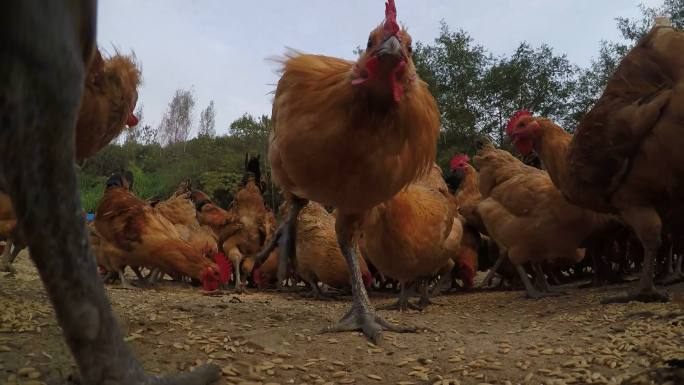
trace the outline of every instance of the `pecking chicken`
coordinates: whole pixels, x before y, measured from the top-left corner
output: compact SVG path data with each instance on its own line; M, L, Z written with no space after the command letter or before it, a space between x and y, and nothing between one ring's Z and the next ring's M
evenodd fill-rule
M649 33L639 40L622 60L599 100L580 122L573 136L547 119L536 117L526 111L517 112L508 124L507 131L519 152L526 154L534 149L540 156L554 183L571 203L594 210L618 214L636 233L645 251L644 266L637 289L625 298L613 299L619 302L630 300L649 301L667 301L667 294L656 290L654 283L654 261L662 241L662 229L677 220L676 213L684 207L684 153L680 150L684 145L684 62L681 53L684 49L684 33L659 20Z
M127 284L121 270L126 266L139 266L159 269L163 272L169 274L176 272L201 281L205 290L210 291L216 290L221 280L220 268L189 243L183 239L171 222L153 208L128 191L132 180L128 177L116 174L108 180L105 192L98 206L95 219L95 227L103 242L118 252L104 252L104 266L108 271L118 271L123 284Z
M584 257L584 250L580 248L583 242L595 232L613 224L614 216L597 213L571 204L565 200L560 192L554 185L546 172L524 164L508 152L496 149L487 139L480 139L478 143L478 153L474 159L475 165L479 168L480 182L480 189L483 199L477 206L477 212L482 219L488 233L506 254L517 270L525 286L528 297L535 298L559 294L551 291L539 266L540 262L555 262L576 263ZM535 275L540 280L537 285L541 292L532 285L523 266L526 262L531 262L535 270Z
M118 136L126 126L131 127L137 125L138 119L133 113L138 96L137 89L141 81L140 71L134 56L124 56L117 52L114 56L104 60L100 52L96 49L87 71L76 130L76 162L80 164L86 159L92 156Z
M269 156L273 178L282 189L291 206L291 211L274 238L274 242L259 255L264 259L277 244L281 246L280 261L292 261L295 249L296 218L308 199L337 208L336 233L339 245L351 271L353 302L351 310L336 324L325 330L332 332L360 330L376 342L383 330L412 331L416 329L392 326L376 315L364 287L354 241L354 234L366 213L375 206L391 198L430 169L435 157L440 115L435 102L425 83L418 78L411 56L411 36L397 24L394 0L387 0L383 23L371 31L366 48L355 63L333 57L292 53L283 62L282 74L276 89L272 114L273 126L269 142Z
M431 172L424 178L410 185L391 199L371 209L361 225L361 249L363 254L382 274L398 280L401 286L399 300L391 307L405 311L408 307L421 308L429 303L426 282L434 277L457 253L462 235L461 223L456 217L456 207L450 197L438 165L433 165ZM407 285L421 280L421 299L418 307L409 303L407 293Z
M86 68L94 50L97 8L95 0L63 1L12 0L4 2L0 32L4 39L0 47L0 77L2 81L0 111L0 182L0 188L9 195L16 213L18 232L26 239L33 260L53 306L64 337L78 367L80 382L87 385L110 383L138 385L155 383L159 384L196 385L212 383L219 378L219 368L215 365L202 365L191 373L167 377L147 375L143 366L124 340L101 281L97 274L79 199L77 177L73 163L75 158L74 131Z

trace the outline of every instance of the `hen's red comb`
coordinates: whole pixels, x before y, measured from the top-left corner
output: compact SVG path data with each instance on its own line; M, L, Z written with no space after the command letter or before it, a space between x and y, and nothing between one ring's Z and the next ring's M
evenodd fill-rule
M458 154L453 157L450 162L450 167L452 171L460 167L465 163L469 161L469 159L468 155L464 154Z
M526 110L520 110L515 113L507 123L506 132L509 136L513 133L513 129L518 122L522 117L528 116L532 116L532 113Z
M388 0L386 4L385 19L383 28L386 36L387 37L394 35L400 30L398 23L397 25L396 17L397 13L395 4L394 0Z

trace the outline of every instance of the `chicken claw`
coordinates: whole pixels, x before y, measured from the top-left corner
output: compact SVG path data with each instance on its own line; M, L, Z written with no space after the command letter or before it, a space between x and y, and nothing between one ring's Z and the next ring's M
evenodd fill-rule
M356 331L362 331L374 344L378 344L381 339L381 335L383 330L401 333L412 333L417 332L417 327L412 327L398 326L392 325L380 317L373 311L368 311L358 308L353 308L337 323L323 329L321 333Z
M375 343L380 342L382 330L404 333L417 332L417 327L403 327L391 325L375 314L362 280L360 266L354 242L353 231L360 218L353 216L345 216L339 213L336 222L336 232L340 249L346 261L350 273L353 302L351 310L336 324L326 328L321 332L339 332L360 330Z

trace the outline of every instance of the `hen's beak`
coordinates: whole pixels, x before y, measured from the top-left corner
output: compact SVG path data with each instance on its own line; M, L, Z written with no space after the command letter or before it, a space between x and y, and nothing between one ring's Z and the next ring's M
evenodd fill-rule
M375 54L379 57L390 56L400 58L403 56L401 44L398 38L394 35L384 41Z

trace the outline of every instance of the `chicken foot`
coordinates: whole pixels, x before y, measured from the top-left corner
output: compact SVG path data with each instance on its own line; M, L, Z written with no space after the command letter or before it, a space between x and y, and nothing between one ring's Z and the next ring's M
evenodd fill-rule
M3 85L0 98L0 155L0 184L12 200L18 220L18 229L28 242L30 253L55 311L57 319L80 372L83 385L106 384L159 384L174 385L207 384L218 379L219 371L216 366L202 366L194 372L174 377L154 377L146 375L140 363L124 340L98 274L81 207L74 163L74 128L83 85L86 58L90 56L95 44L96 1L62 1L14 0L4 4L12 17L3 19L0 29L4 42L0 47L0 81Z
M492 282L494 277L501 265L507 257L506 253L501 249L499 256L480 285L478 285L478 288L483 289L488 289L492 288Z
M409 310L417 310L419 311L423 309L414 304L410 303L409 299L410 297L409 292L407 289L408 284L404 283L400 283L401 288L399 296L397 302L379 307L377 308L380 310L397 310L401 312Z
M535 279L537 286L542 292L547 293L554 293L560 295L567 295L567 293L560 291L554 291L548 282L546 275L539 263L533 263L532 265L535 275Z
M362 279L359 261L356 253L353 234L360 221L360 216L339 213L335 223L337 239L340 249L346 261L351 278L351 285L353 300L352 307L342 318L339 322L322 330L322 332L362 331L372 342L377 344L381 339L381 332L385 330L403 333L417 331L416 327L404 327L391 325L377 315L371 304Z
M436 305L441 306L440 304L431 301L428 289L428 280L423 280L418 283L419 290L420 296L419 300L416 305L421 311L425 309L430 305Z
M527 297L533 299L539 299L547 297L553 297L561 295L560 293L539 291L532 283L529 278L525 269L522 265L517 265L516 268L525 287Z

